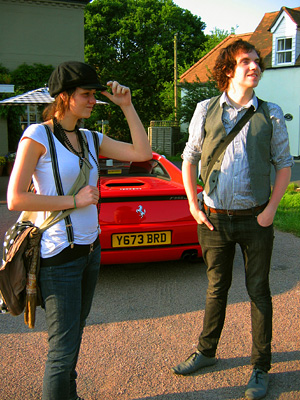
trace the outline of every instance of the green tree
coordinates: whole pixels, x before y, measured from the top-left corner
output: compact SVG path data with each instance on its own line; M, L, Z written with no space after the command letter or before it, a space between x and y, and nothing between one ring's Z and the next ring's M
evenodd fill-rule
M11 82L11 78L9 70L0 63L0 84L10 84Z
M180 99L179 115L178 116L182 124L186 124L186 129L181 128L181 137L177 144L177 148L180 155L183 150L188 139L188 125L192 118L197 105L199 102L220 94L219 90L217 88L215 83L212 79L205 83L201 83L200 79L197 77L196 81L191 83L187 82L180 83L180 87L182 95Z
M49 65L38 64L36 63L32 65L28 65L24 63L22 64L13 71L12 70L11 76L16 88L16 92L22 93L42 87L43 87L47 84L49 77L53 70L53 66Z
M222 29L215 28L213 32L212 30L210 35L206 35L206 39L207 39L199 50L198 55L198 59L200 59L210 52L213 49L228 36L235 33L234 28L231 28L231 33L228 33L228 31L220 30Z
M192 118L194 112L198 102L208 99L219 94L220 93L216 86L214 81L212 80L206 83L201 83L198 77L196 81L191 83L185 82L180 84L182 92L183 92L182 101L180 112L180 115L182 122L189 123Z
M171 101L170 87L174 76L174 35L178 32L177 51L178 64L191 64L197 60L198 50L206 39L203 31L205 25L200 18L177 6L170 0L95 0L87 5L85 12L85 60L96 68L104 84L109 80L116 80L130 87L132 91L133 101L145 127L149 126L151 120L169 119L173 112L173 105ZM109 134L120 139L127 140L129 136L122 113L113 105L98 107L96 120L109 120ZM165 98L169 96L169 101Z

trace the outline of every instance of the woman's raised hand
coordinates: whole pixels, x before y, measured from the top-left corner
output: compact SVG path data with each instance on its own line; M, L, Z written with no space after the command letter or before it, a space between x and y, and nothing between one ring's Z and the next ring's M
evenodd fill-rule
M131 105L131 93L129 88L120 84L116 81L110 81L106 84L111 88L112 94L106 91L100 93L105 96L115 104L121 106L119 107L127 106Z

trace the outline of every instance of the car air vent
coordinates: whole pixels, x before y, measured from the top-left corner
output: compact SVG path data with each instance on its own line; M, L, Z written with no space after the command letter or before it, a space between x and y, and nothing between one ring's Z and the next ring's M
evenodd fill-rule
M135 187L142 186L145 184L142 182L127 182L125 183L120 182L116 183L107 183L106 186L109 187Z

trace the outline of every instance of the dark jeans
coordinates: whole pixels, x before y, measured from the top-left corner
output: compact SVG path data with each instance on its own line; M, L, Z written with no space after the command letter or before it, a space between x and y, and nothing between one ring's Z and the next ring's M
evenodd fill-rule
M266 227L262 227L258 224L256 216L230 216L218 214L209 214L209 218L215 229L211 232L204 224L198 226L199 241L202 248L204 261L207 267L208 286L204 319L203 324L203 330L199 338L198 350L208 357L214 357L224 323L228 293L232 280L233 263L236 244L240 245L244 259L246 286L251 302L252 338L252 349L251 364L255 367L268 371L271 367L272 312L272 302L269 284L269 275L274 236L273 225Z
M99 272L100 264L100 245L93 252L86 256L83 256L73 261L57 266L50 266L42 267L40 271L40 284L42 296L45 306L46 319L48 331L48 337L49 347L44 376L43 385L43 400L73 400L77 398L76 385L76 367L81 341L84 326L90 310Z

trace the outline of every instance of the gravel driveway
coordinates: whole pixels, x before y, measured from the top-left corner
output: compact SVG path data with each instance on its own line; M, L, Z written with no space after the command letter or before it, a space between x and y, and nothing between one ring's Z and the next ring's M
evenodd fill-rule
M120 266L106 266L102 268L97 285L95 299L85 332L78 367L78 394L87 400L193 400L244 399L244 393L251 371L249 355L251 346L249 303L245 289L241 253L237 251L234 270L234 277L228 304L226 321L218 351L219 360L217 364L191 376L183 377L172 375L170 368L187 357L195 349L203 318L207 282L204 263L190 264L184 261ZM300 400L300 328L299 324L300 296L300 238L277 231L273 256L271 277L274 311L273 365L270 375L270 390L266 399ZM15 317L6 314L0 315L0 400L36 400L41 398L42 379L47 349L47 340L43 310L38 309L36 328L30 331L23 322L23 316ZM16 213L8 213L5 204L0 204L0 236L3 237L4 230L16 220Z

